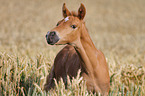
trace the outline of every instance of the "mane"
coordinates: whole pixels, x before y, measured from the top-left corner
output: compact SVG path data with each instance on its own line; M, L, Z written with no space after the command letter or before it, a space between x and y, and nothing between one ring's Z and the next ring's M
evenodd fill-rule
M71 16L77 17L78 15L75 11L71 11Z

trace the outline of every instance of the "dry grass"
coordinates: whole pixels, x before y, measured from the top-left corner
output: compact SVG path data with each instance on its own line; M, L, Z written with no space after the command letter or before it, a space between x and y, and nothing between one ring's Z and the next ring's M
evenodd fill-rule
M65 1L69 9L73 10L77 10L81 2L85 5L87 10L87 14L85 18L86 24L93 41L98 49L102 50L106 57L109 67L110 73L110 77L112 77L110 92L110 96L124 96L124 94L131 96L145 96L145 31L145 0L91 0L86 0L88 1L80 0L67 1L63 0L23 0L10 0L12 1L4 0L0 0L0 87L0 96L5 95L3 96L24 95L29 94L29 96L42 95L47 95L42 91L45 79L49 72L54 59L57 53L63 46L48 46L45 40L45 35L47 31L54 27L58 21L62 18L61 7ZM68 90L64 89L63 83L59 83L55 89L47 93L49 95L55 96L58 95L64 96L67 95L71 96L74 95L91 95L86 90L85 82L79 78L73 80L68 86Z

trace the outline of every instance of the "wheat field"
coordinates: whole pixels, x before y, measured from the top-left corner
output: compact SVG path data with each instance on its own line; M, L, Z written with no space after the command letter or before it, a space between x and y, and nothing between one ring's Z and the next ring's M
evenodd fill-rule
M86 88L85 83L79 75L70 82L68 82L68 89L66 90L62 81L56 84L55 88L48 92L43 92L43 85L45 84L46 78L50 71L54 59L56 55L64 46L51 46L46 43L45 36L48 31L55 27L58 21L62 19L62 6L65 2L69 10L73 10L77 11L81 2L85 5L87 13L84 20L89 31L89 33L96 47L102 51L105 55L109 67L109 71L111 80L111 86L109 96L145 96L145 0L0 0L0 96L62 96L94 96L97 94L92 94L87 92Z

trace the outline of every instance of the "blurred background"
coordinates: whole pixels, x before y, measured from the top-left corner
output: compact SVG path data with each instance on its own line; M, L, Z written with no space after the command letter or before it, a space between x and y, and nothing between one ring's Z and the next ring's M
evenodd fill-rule
M132 68L134 68L141 66L145 67L145 0L0 0L0 59L0 63L1 72L0 77L3 76L4 72L9 65L9 64L15 65L18 57L23 65L27 65L27 62L32 61L32 64L36 64L37 59L40 59L40 64L46 64L46 75L41 74L44 83L47 74L47 70L50 70L54 59L59 50L65 46L51 46L46 43L45 36L48 31L55 27L59 20L63 19L62 14L62 6L65 2L67 7L70 11L77 11L81 2L85 5L87 13L84 20L89 31L89 33L95 45L98 49L102 50L106 57L110 72L110 76L115 73L118 73L118 77L114 77L118 80L120 80L122 70L125 70L126 66L129 65L136 66ZM5 63L8 64L5 68L2 64L3 61L11 63ZM12 58L11 62L8 58ZM137 72L132 70L131 68L132 72ZM43 88L42 84L40 87ZM143 74L145 72L141 71ZM30 74L25 72L25 74ZM5 71L6 73L9 71Z
M48 49L53 49L53 48L57 49L59 47L53 47L47 44L45 38L45 34L54 27L55 27L58 21L62 19L62 6L64 2L70 11L77 11L81 2L85 5L87 12L85 19L86 25L88 29L94 43L95 43L96 47L103 51L107 55L111 53L117 55L119 54L121 56L120 59L125 56L126 58L131 55L131 57L137 55L137 59L138 58L142 60L140 61L145 60L145 56L142 54L145 54L145 1L141 0L135 1L137 0L70 0L72 1L64 0L26 0L14 0L10 1L6 0L0 0L0 52L5 52L6 51L10 53L16 49L21 52L26 51L36 51L40 52L45 51L47 54ZM138 55L143 55L139 58Z

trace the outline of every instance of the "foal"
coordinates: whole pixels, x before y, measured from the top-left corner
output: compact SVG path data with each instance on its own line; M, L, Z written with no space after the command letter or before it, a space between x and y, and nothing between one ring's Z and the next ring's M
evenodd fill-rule
M81 74L86 82L87 90L92 92L96 92L100 94L100 93L104 96L108 95L109 90L110 86L110 81L108 68L104 54L99 50L97 49L96 48L91 39L88 33L87 29L83 20L85 16L86 12L86 10L83 4L82 3L80 7L78 10L78 15L74 14L74 12L70 12L66 7L64 3L63 8L63 15L64 19L59 22L58 23L56 27L47 33L46 37L47 41L48 44L52 45L56 44L54 45L68 44L74 47L72 50L75 52L71 54L77 54L76 58L68 57L68 59L75 59L79 58L78 60L82 63L75 62L78 63L74 65L77 67L72 70L78 70L80 67L81 65L81 69L85 70L85 71L81 73ZM54 67L53 65L52 70L55 70L54 72L50 72L50 74L52 73L56 74L55 66L55 61L54 63ZM61 63L60 61L60 66L58 65L56 66L61 68L62 61ZM65 81L66 76L62 76L63 80ZM65 56L60 59L66 58L66 56L67 55L63 54ZM47 78L47 83L51 84ZM64 64L68 61L63 61L63 65ZM62 75L66 75L66 73L62 73ZM56 79L58 78L54 76ZM73 76L75 76L74 73ZM70 54L72 53L67 53Z

